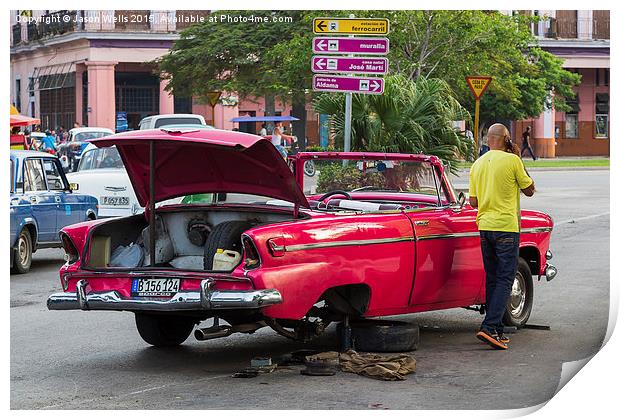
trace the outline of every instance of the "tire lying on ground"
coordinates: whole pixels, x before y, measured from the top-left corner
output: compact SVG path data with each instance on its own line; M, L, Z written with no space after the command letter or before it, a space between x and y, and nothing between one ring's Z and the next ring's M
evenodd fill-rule
M230 250L240 252L242 251L241 234L252 226L250 222L246 221L229 221L220 223L213 227L206 241L204 249L204 270L213 270L213 262L214 256L218 249Z
M353 348L357 351L370 352L405 352L417 349L420 340L418 324L403 321L366 319L362 320L355 320L350 322L351 332L351 339L353 344ZM342 338L342 333L343 323L339 323L337 328L338 336Z
M197 322L193 319L185 317L169 315L156 315L140 313L135 313L135 319L137 328L140 335L144 341L156 347L168 347L177 346L181 344L188 338Z

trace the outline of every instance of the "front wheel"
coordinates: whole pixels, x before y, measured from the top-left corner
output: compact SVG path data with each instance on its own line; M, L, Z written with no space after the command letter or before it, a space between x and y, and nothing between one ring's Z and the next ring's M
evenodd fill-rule
M190 335L197 321L190 318L167 315L156 315L136 313L135 318L137 328L140 335L144 341L156 347L168 347L177 346L183 343Z
M534 293L533 283L531 271L525 259L519 258L518 267L514 282L513 283L510 296L506 308L503 319L503 323L508 326L513 326L520 327L526 324L530 316L532 310Z
M12 272L18 274L23 274L29 271L32 261L32 252L33 248L31 235L27 229L23 229L20 233L14 253Z

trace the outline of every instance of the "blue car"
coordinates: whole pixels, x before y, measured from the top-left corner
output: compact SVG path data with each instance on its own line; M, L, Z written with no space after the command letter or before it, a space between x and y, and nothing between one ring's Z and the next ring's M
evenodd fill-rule
M38 249L56 247L61 247L58 231L65 226L84 221L96 219L98 214L98 202L96 198L88 195L72 193L58 158L47 153L31 151L11 150L10 157L10 220L11 272L16 273L26 273L30 267L33 253Z

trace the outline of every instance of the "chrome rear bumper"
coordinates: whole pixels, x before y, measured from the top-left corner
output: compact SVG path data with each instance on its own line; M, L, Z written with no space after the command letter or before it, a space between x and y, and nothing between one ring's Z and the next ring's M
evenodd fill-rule
M282 295L275 289L253 290L213 290L215 281L211 279L201 281L200 291L179 292L167 299L146 297L134 298L127 298L114 291L94 293L86 293L88 283L85 279L78 281L75 293L68 292L51 294L48 298L47 305L49 310L103 310L156 311L204 310L227 309L256 309L276 304L282 303Z

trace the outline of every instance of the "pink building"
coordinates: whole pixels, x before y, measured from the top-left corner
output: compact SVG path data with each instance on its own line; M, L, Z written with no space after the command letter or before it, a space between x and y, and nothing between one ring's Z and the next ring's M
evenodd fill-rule
M563 67L580 74L583 82L576 88L577 97L570 103L572 110L568 112L557 112L553 109L545 111L536 119L513 122L512 137L519 140L527 125L532 127L532 145L536 154L543 157L566 156L609 156L609 94L610 72L610 15L608 10L534 10L517 12L547 18L532 26L532 30L542 48L563 59Z
M164 91L165 84L154 72L154 65L149 64L168 52L174 41L179 38L177 31L189 25L188 16L197 19L208 15L207 11L141 10L75 10L71 11L11 11L11 101L24 114L41 118L43 128L72 127L75 122L85 125L107 127L115 130L119 114L126 116L129 128L137 128L139 120L149 115L168 113L202 113L209 122L214 120L210 107L193 104L192 98L176 98ZM229 120L237 115L237 103L226 98L215 109L215 124L222 128L233 128Z

